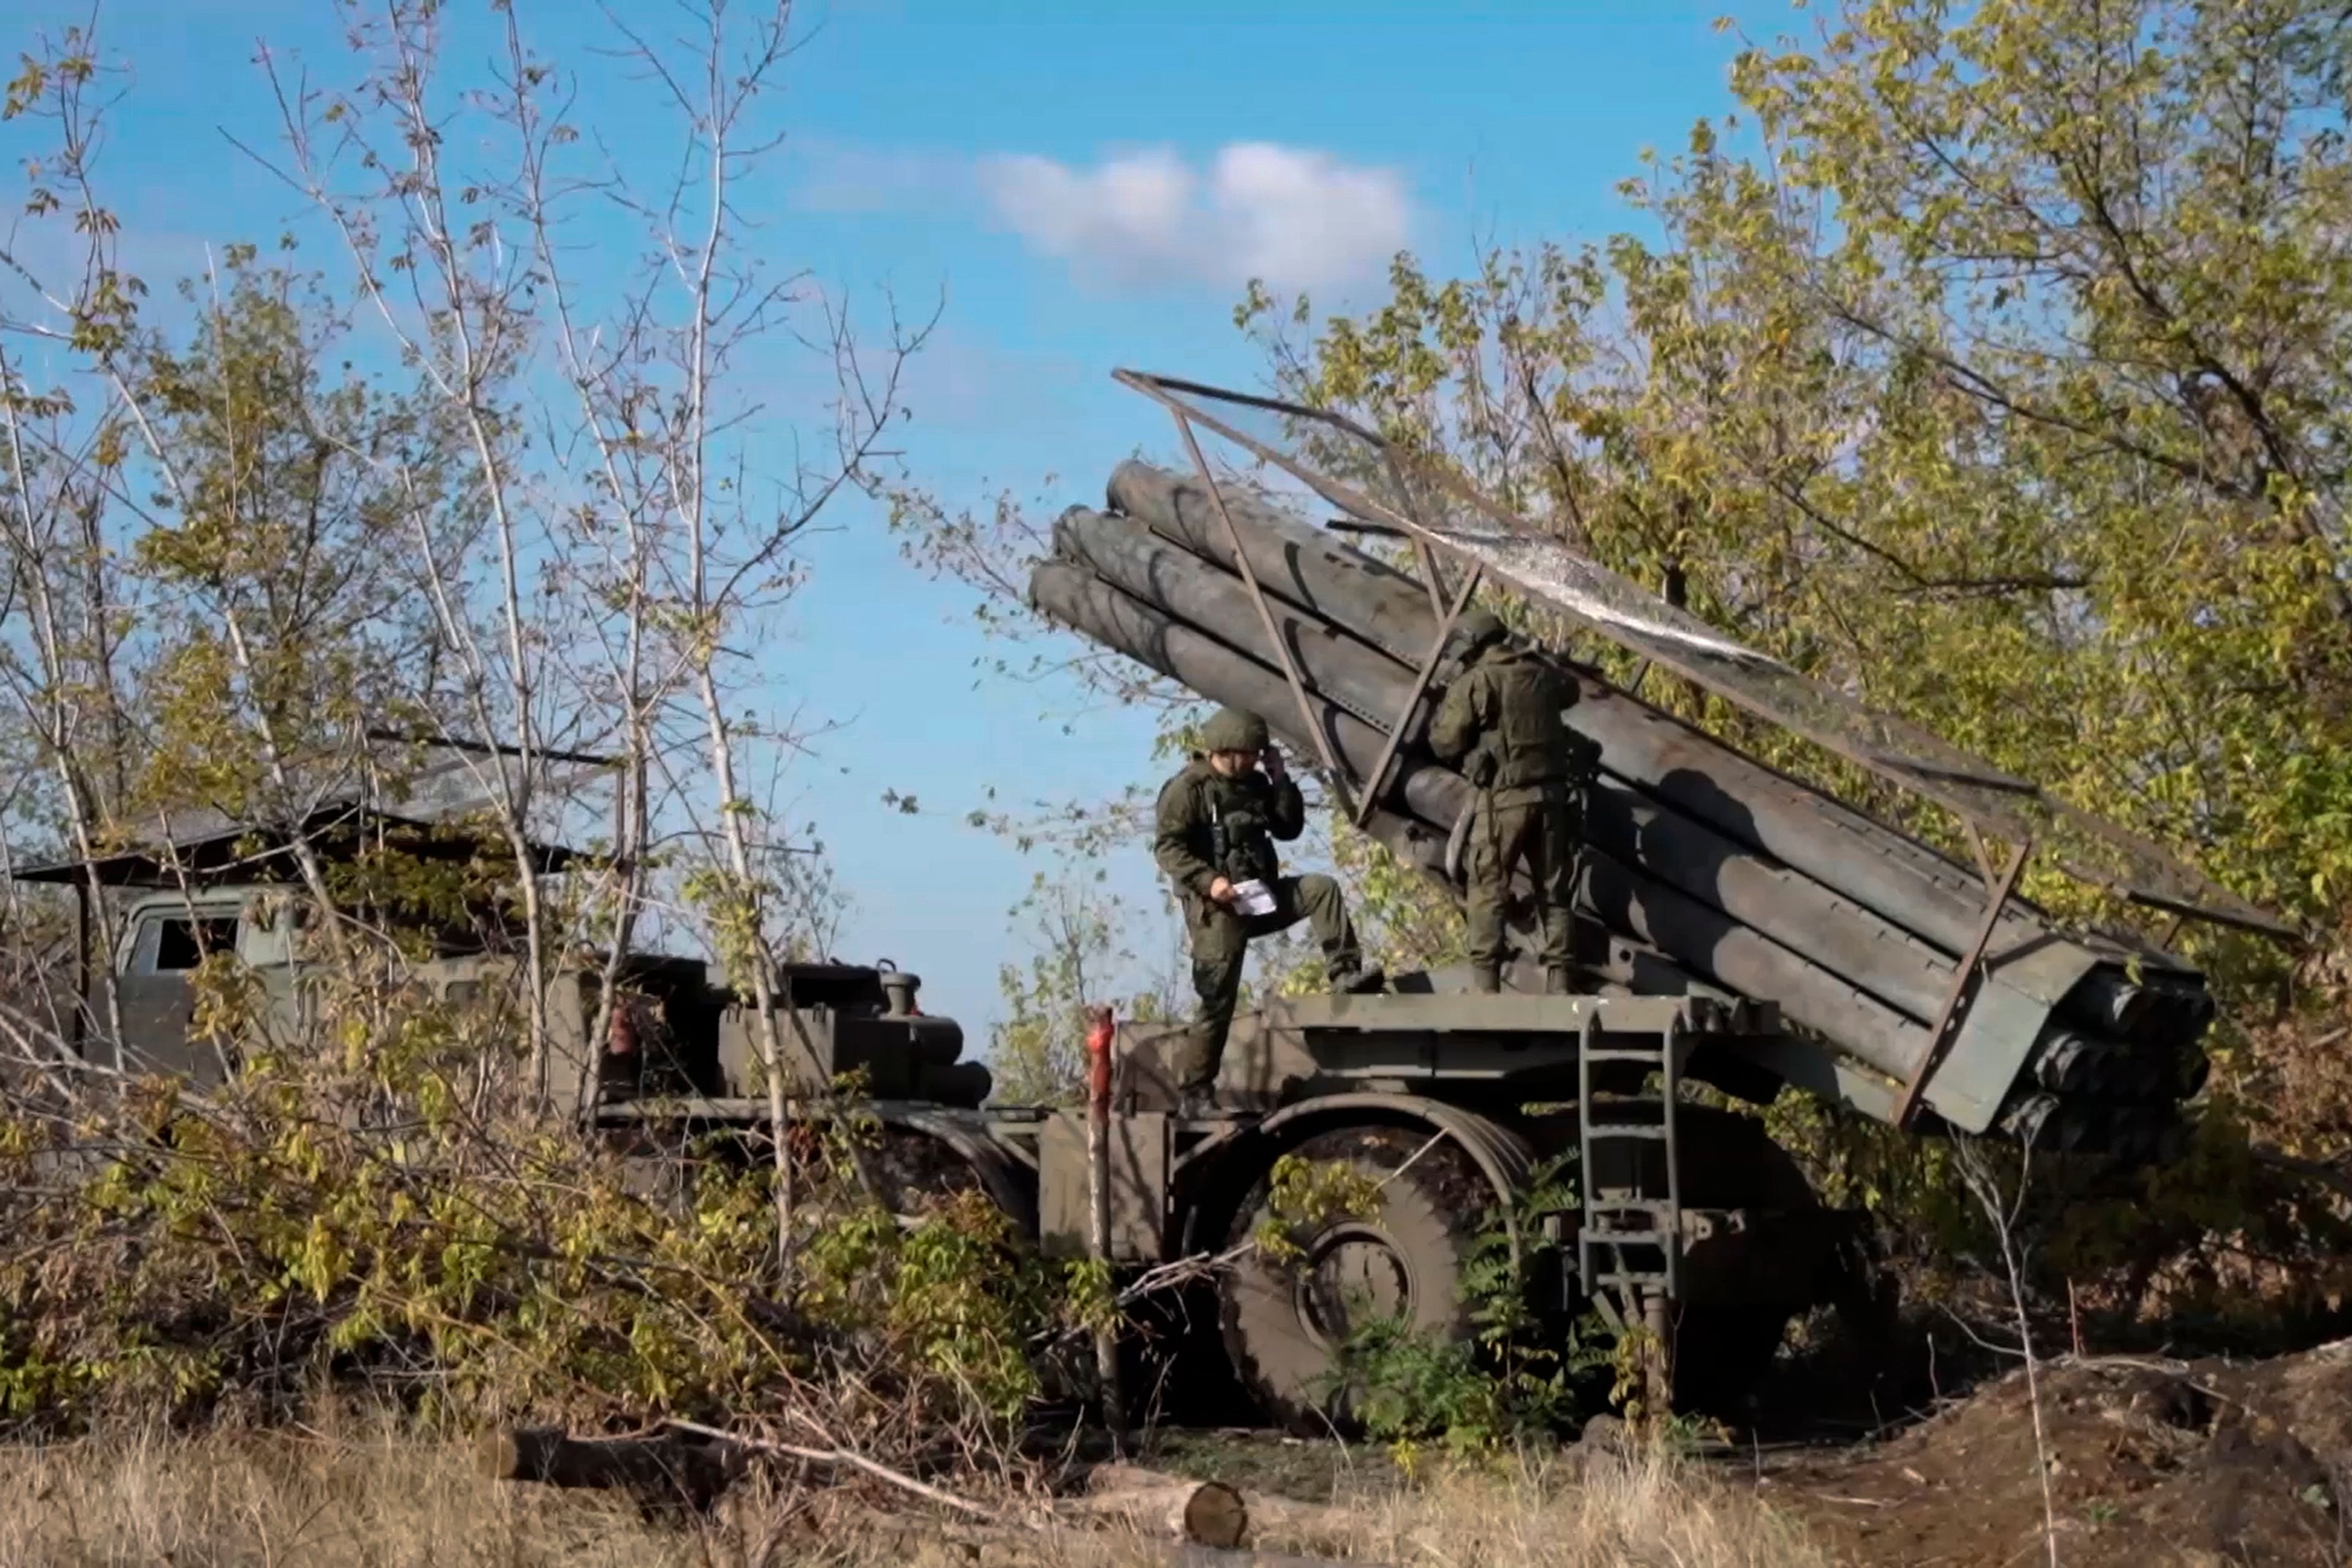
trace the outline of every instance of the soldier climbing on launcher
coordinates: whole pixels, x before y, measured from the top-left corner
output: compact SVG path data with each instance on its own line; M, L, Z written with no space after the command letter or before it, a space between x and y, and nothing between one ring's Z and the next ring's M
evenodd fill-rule
M1306 826L1303 800L1261 718L1230 708L1214 714L1202 731L1203 752L1164 785L1158 798L1154 856L1160 869L1173 881L1184 914L1200 1008L1177 1066L1187 1114L1206 1109L1233 1021L1249 938L1279 932L1305 918L1323 950L1334 990L1351 994L1377 990L1385 983L1381 970L1365 968L1339 885L1328 876L1280 876L1276 841L1296 840Z
M1499 618L1482 608L1461 616L1470 665L1448 688L1431 725L1430 744L1441 761L1460 764L1476 791L1465 856L1468 941L1475 988L1496 993L1507 955L1505 914L1514 868L1524 862L1534 883L1542 932L1541 952L1548 993L1564 994L1575 988L1572 909L1582 834L1582 792L1591 756L1563 721L1561 713L1578 700L1577 687L1540 657L1512 645Z

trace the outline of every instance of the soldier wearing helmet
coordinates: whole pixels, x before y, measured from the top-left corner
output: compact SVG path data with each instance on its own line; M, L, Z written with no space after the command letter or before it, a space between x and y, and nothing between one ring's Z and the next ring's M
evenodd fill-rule
M1566 729L1561 713L1577 700L1577 687L1544 658L1513 645L1496 616L1475 608L1460 617L1469 668L1448 687L1431 725L1431 746L1441 760L1459 764L1476 790L1465 857L1468 938L1475 984L1480 991L1497 992L1507 954L1505 912L1514 869L1525 863L1534 884L1541 927L1547 992L1568 993L1574 982L1572 907L1583 825L1580 740Z
M1328 876L1281 876L1276 842L1295 840L1305 828L1304 801L1261 717L1227 708L1215 714L1202 731L1202 752L1161 789L1157 802L1155 855L1160 869L1172 880L1184 914L1200 1008L1177 1067L1187 1110L1202 1109L1214 1084L1236 1004L1249 938L1278 932L1305 919L1323 949L1332 984L1344 993L1375 990L1384 982L1380 971L1365 969L1339 885ZM1252 913L1245 892L1253 882L1262 887L1265 907Z

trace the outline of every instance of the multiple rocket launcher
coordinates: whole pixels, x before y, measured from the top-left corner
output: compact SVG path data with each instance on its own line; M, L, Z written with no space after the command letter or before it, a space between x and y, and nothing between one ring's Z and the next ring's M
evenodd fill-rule
M1753 1066L1891 1121L1954 990L1958 966L1982 925L1987 891L1981 879L1938 852L1565 663L1581 693L1567 721L1599 747L1602 776L1589 798L1581 912L1609 933L1597 970L1606 986L1643 994L1719 991L1776 1005L1790 1030ZM1986 950L2000 954L1928 1084L1925 1103L1953 1127L2031 1139L2037 1146L2158 1157L2180 1135L2177 1104L2200 1087L2207 1065L2199 1042L2213 1009L2200 976L2162 952L2058 929L2022 900L2010 900ZM1256 711L1302 756L1317 752L1210 492L1199 480L1129 461L1111 477L1106 509L1070 508L1055 523L1052 553L1033 570L1030 598L1050 618L1214 700ZM1442 623L1423 584L1230 484L1223 488L1232 523L1332 752L1359 794L1376 768ZM1365 826L1402 858L1459 892L1457 826L1472 803L1473 787L1425 748L1435 689L1417 703Z

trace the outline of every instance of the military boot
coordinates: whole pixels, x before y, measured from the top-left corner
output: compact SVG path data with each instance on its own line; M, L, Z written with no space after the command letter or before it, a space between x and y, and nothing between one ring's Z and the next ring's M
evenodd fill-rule
M1545 993L1549 995L1564 995L1580 994L1578 971L1570 967L1553 967L1547 969L1545 976Z
M1382 992L1386 984L1384 971L1378 966L1365 967L1352 965L1332 967L1328 974L1334 994L1355 994Z

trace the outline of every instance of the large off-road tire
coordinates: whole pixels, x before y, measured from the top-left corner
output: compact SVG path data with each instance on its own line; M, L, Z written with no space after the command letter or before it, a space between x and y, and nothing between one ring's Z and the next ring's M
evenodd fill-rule
M1267 1416L1301 1434L1321 1434L1348 1422L1344 1392L1328 1387L1334 1352L1366 1318L1402 1318L1417 1335L1468 1338L1474 1329L1460 1290L1471 1250L1498 1197L1467 1153L1449 1138L1433 1143L1425 1130L1359 1126L1319 1133L1293 1152L1307 1162L1339 1163L1385 1184L1376 1214L1339 1215L1287 1227L1287 1237L1302 1256L1285 1263L1253 1251L1224 1276L1220 1287L1220 1327L1229 1359L1244 1388ZM1249 1239L1272 1216L1270 1168L1240 1205L1227 1244Z
M1722 1417L1744 1416L1749 1395L1770 1369L1792 1320L1812 1304L1804 1299L1781 1300L1703 1300L1685 1306L1675 1323L1674 1399L1678 1411ZM1819 1201L1793 1156L1771 1141L1759 1119L1727 1110L1686 1103L1677 1109L1681 1130L1683 1204L1691 1208L1739 1208L1794 1215L1817 1211Z
M1702 1303L1684 1308L1675 1322L1672 1374L1674 1408L1681 1413L1734 1420L1746 1416L1750 1395L1769 1371L1796 1312L1780 1305Z
M874 1184L873 1196L894 1213L913 1217L928 1207L961 1193L983 1189L980 1174L961 1154L939 1139L913 1130L885 1125L856 1151L866 1178Z
M983 1141L974 1145L919 1120L885 1121L858 1149L858 1163L874 1196L900 1217L916 1217L960 1194L978 1193L1007 1215L1016 1234L1034 1235L1035 1197L1034 1189L1010 1162Z

